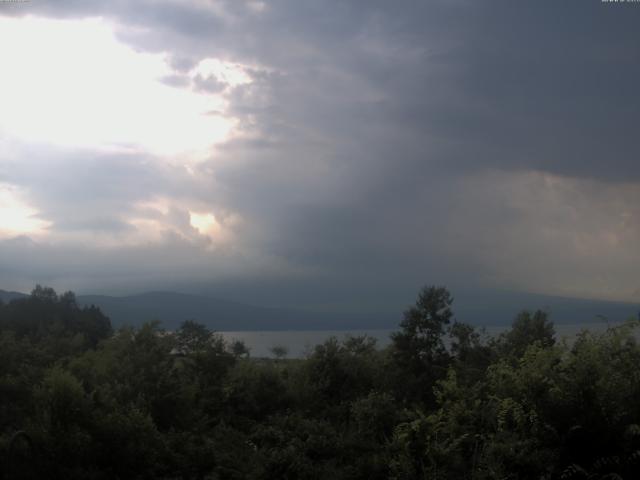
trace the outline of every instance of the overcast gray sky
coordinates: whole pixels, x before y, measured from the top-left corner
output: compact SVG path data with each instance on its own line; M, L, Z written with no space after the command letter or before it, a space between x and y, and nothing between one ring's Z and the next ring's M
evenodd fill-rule
M435 283L462 289L503 289L590 298L640 301L640 4L596 1L468 1L222 0L34 1L0 5L0 288L28 290L37 282L79 292L124 293L163 288L221 295L270 305L341 309L393 308L414 296L420 285Z

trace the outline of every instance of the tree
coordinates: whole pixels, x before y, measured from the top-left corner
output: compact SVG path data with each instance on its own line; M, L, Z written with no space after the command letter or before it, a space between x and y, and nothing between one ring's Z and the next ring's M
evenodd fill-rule
M450 347L454 367L458 376L458 380L463 383L473 384L483 378L486 369L495 358L495 351L488 345L483 340L480 333L471 325L455 321L449 329Z
M40 285L36 285L30 294L31 298L39 300L46 302L57 302L58 297L54 289L49 287L44 287Z
M449 291L443 287L430 286L422 288L415 305L404 312L404 319L400 324L402 331L393 335L393 341L396 347L416 358L429 360L445 351L442 339L446 325L450 323L453 314L451 310L453 299Z
M535 311L533 314L526 310L519 313L515 319L510 330L500 336L499 343L501 348L507 353L517 357L521 357L529 346L537 342L544 348L552 346L556 343L554 337L555 333L554 324L549 319L548 313L540 310Z
M449 330L449 335L451 338L451 353L461 360L464 361L469 354L471 350L479 345L480 337L473 326L465 323L458 322L454 322Z
M289 350L286 346L280 345L275 345L269 349L272 354L279 360L284 358L288 355L289 351Z
M396 363L400 368L400 375L408 374L414 378L403 378L403 383L408 383L407 388L402 387L404 394L409 393L413 398L417 397L428 403L433 401L432 388L436 380L444 377L449 360L443 341L444 330L453 316L451 308L453 298L448 290L441 286L427 286L422 289L414 306L404 312L404 319L400 324L402 331L392 334L392 354Z
M213 334L207 327L193 320L186 320L181 325L176 334L177 347L181 354L186 354L201 353L208 349L211 345Z
M246 346L245 342L241 340L234 340L230 346L231 353L236 357L244 357L248 358L250 355L250 348Z

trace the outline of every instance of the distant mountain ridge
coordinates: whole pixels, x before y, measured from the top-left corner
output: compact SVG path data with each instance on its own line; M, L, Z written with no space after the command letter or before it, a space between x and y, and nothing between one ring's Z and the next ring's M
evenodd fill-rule
M249 330L292 330L344 328L351 328L365 320L361 315L329 315L312 312L260 307L209 297L171 292L149 292L137 295L122 297L115 297L96 295L84 295L78 297L78 302L83 305L97 304L111 319L114 325L130 324L137 325L148 320L160 320L165 328L174 329L184 320L193 319L218 331Z
M28 295L20 292L10 291L0 290L0 301L7 303L13 300L23 298L28 296Z
M159 320L164 328L175 329L185 320L192 319L219 331L264 330L325 330L390 329L397 328L402 316L402 307L394 314L379 313L375 314L326 312L260 307L237 302L204 296L172 292L157 291L127 296L85 295L76 296L80 305L97 305L110 319L115 327L123 325L138 325L151 320ZM520 310L547 309L556 324L571 324L601 322L605 319L615 323L631 317L639 318L640 304L567 298L525 293L495 291L457 296L454 305L455 317L461 321L481 326L496 326L509 324ZM26 297L24 293L0 290L0 300L6 303L13 300Z
M129 325L136 326L148 321L159 320L164 328L175 329L185 320L195 320L215 330L222 331L247 330L304 330L347 329L365 325L369 328L387 328L391 323L365 314L332 314L254 306L232 301L196 295L172 292L154 291L129 296L77 295L77 303L82 306L96 305L110 318L114 326ZM29 297L24 293L0 290L0 300L6 303L12 300Z

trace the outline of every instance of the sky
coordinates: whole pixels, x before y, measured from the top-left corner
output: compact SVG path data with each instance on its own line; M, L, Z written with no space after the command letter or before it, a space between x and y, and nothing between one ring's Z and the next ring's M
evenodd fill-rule
M461 291L503 290L640 303L640 3L591 0L484 1L212 0L33 0L25 2L0 2L0 289L28 291L37 283L82 293L122 294L152 290L169 290L214 295L261 305L336 310L394 309L413 299L420 286L437 283Z

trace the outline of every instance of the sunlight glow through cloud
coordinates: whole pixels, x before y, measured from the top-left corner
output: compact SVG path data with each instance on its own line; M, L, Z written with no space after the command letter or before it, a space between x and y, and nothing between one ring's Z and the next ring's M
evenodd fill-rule
M39 235L45 233L49 223L37 217L37 211L25 204L20 197L19 191L16 188L6 184L0 184L0 237L5 238L24 234L35 235Z
M25 140L65 146L125 150L142 150L157 155L202 154L212 145L229 137L235 121L222 115L210 115L211 111L224 112L227 103L222 95L192 91L187 88L178 88L162 83L160 79L173 73L162 55L137 52L117 41L108 22L98 18L71 21L27 17L22 19L0 18L0 60L3 66L0 82L0 132ZM218 79L232 85L249 81L236 67L214 60L199 66L201 70L208 65L210 75L214 69Z
M192 226L198 230L201 234L209 236L213 236L217 234L220 230L220 226L215 217L215 216L209 213L202 214L190 212L190 222Z
M241 66L227 62L223 62L217 59L207 58L198 63L198 65L189 73L197 75L201 75L205 77L213 76L218 80L232 87L245 84L250 83L251 79L247 73L242 70Z

